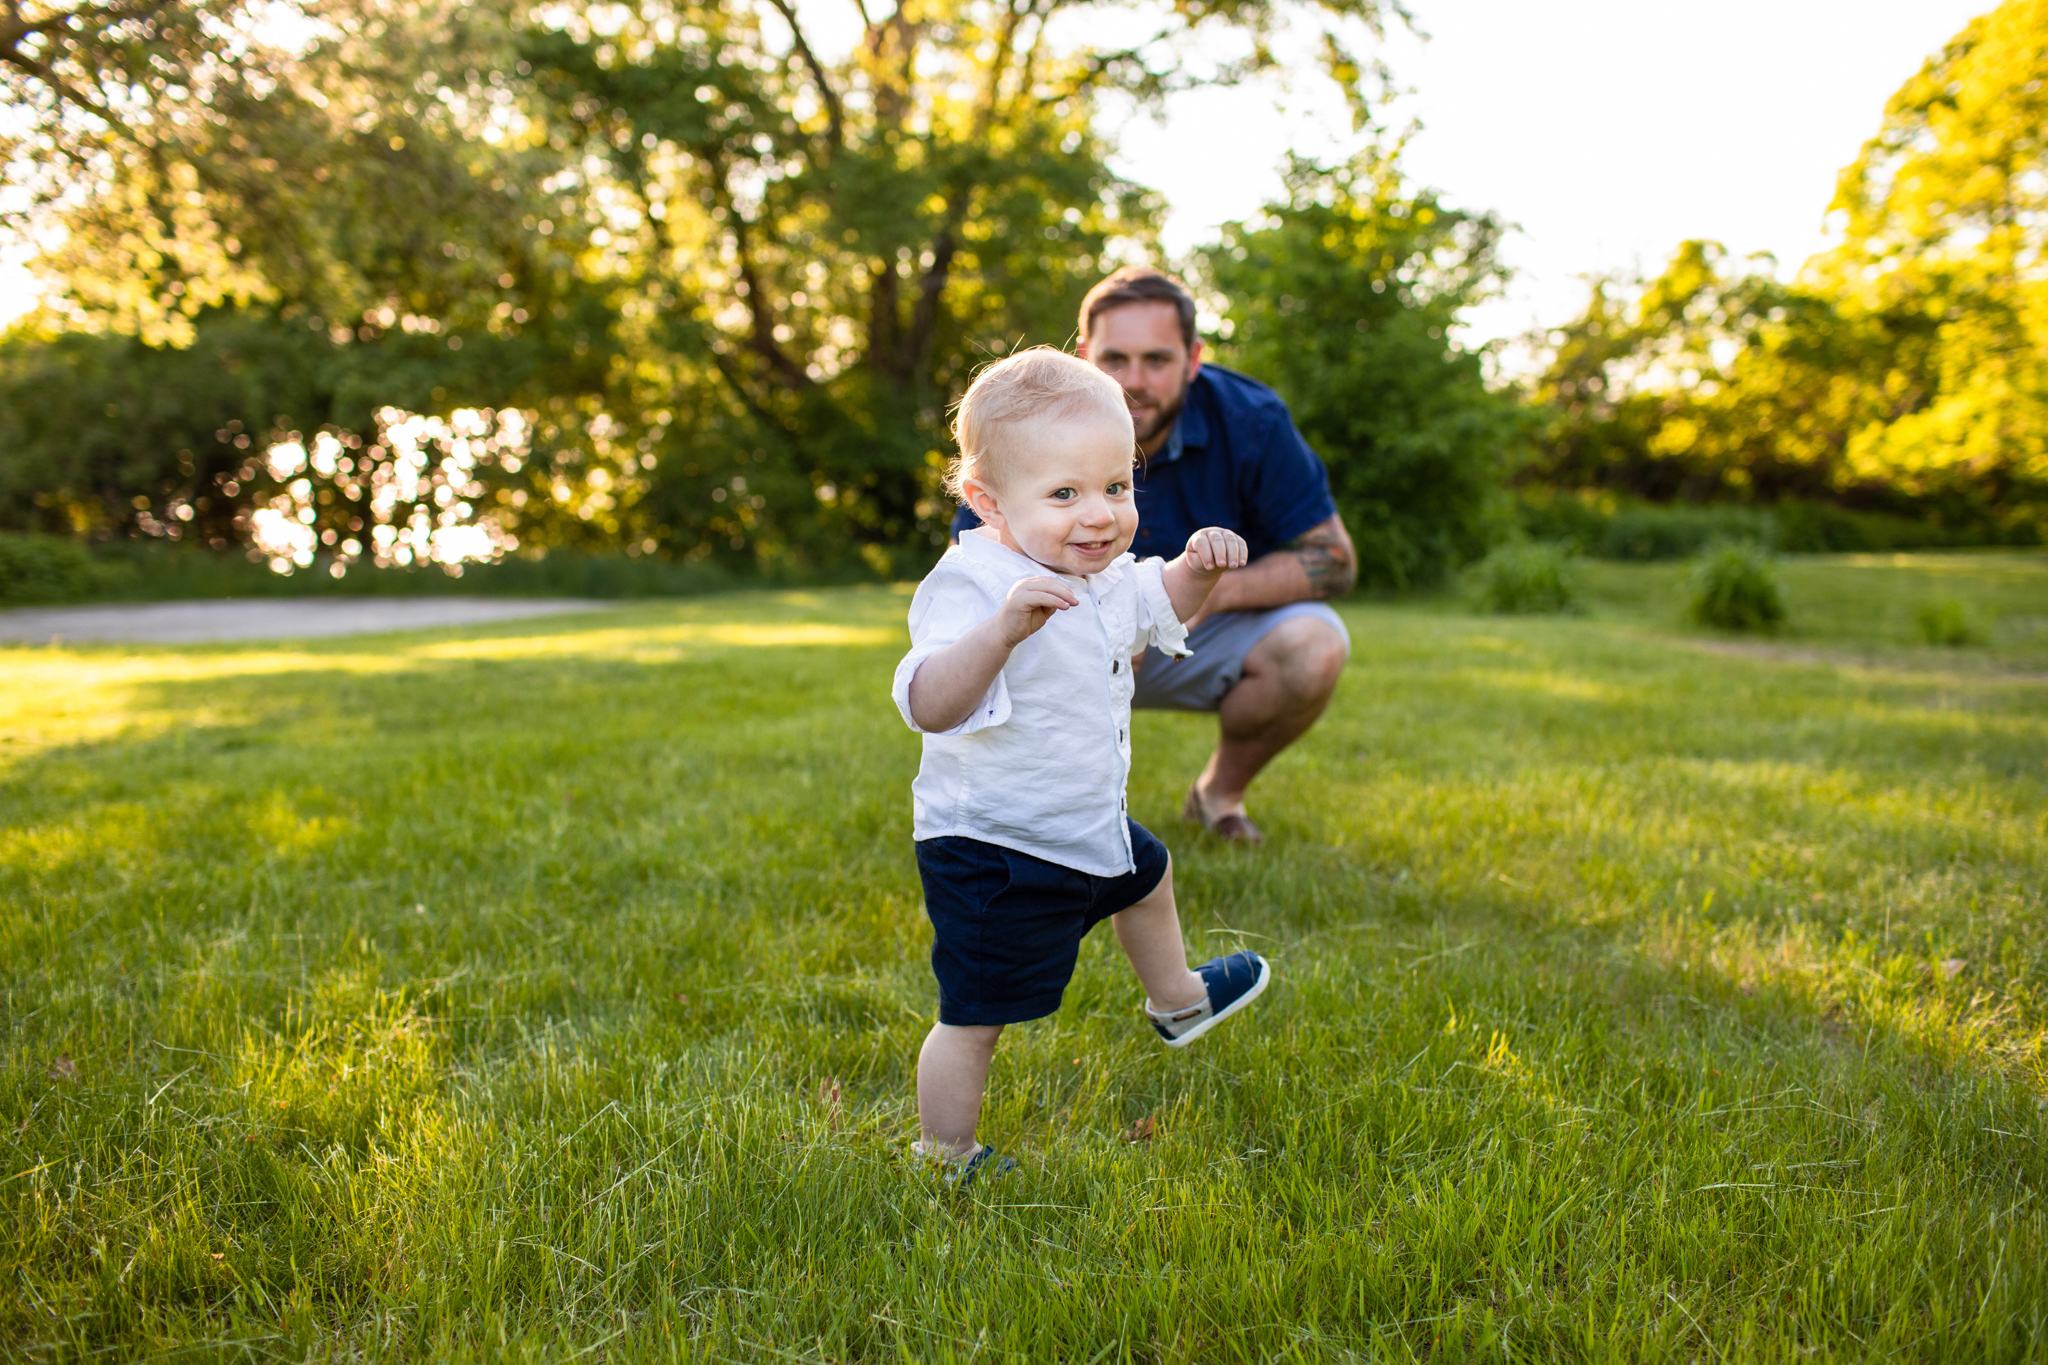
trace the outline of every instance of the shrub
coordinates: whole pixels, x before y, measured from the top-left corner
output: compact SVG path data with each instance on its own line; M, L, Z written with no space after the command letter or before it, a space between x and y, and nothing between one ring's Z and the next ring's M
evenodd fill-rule
M434 565L377 567L359 562L338 579L329 575L327 559L318 559L310 570L283 577L242 552L220 552L159 541L129 540L95 545L92 554L101 575L100 595L143 600L187 600L244 597L268 598L437 596L636 598L693 596L748 586L789 586L865 580L855 573L733 573L715 563L689 564L653 555L593 554L559 548L542 556L514 555L497 562L465 564L459 576Z
M1698 624L1732 631L1769 631L1782 624L1786 613L1775 569L1768 553L1753 544L1725 542L1709 546L1699 557L1690 574L1689 618Z
M1717 542L1748 542L1767 547L1775 544L1775 525L1770 513L1743 508L1675 505L1624 508L1611 518L1601 543L1588 549L1606 559L1641 561L1684 559Z
M1766 506L1695 504L1617 504L1615 497L1594 492L1549 489L1526 486L1517 493L1516 515L1523 532L1534 540L1571 540L1587 555L1607 559L1636 560L1680 559L1693 555L1715 540L1752 541L1783 553L1834 553L1883 551L1995 543L1983 534L1880 512L1854 511L1824 502L1788 498Z
M1777 526L1776 548L1785 553L1834 553L1875 552L1984 542L1985 536L1960 532L1931 523L1878 512L1852 511L1829 504L1788 499L1774 506L1773 513Z
M1471 577L1481 609L1497 613L1530 614L1572 612L1581 609L1579 586L1573 568L1574 552L1571 546L1558 543L1526 542L1499 546L1472 568Z
M118 575L118 571L94 561L85 548L73 542L44 534L0 532L0 601L11 605L75 601L103 592Z
M1613 497L1538 487L1523 487L1516 492L1516 517L1522 531L1530 540L1567 542L1583 553L1594 553L1603 544L1614 513Z
M1921 605L1915 615L1922 640L1931 645L1957 647L1984 643L1987 635L1978 621L1964 604L1954 599L1942 599Z
M1391 151L1382 150L1335 169L1295 159L1286 173L1287 197L1250 224L1231 224L1200 259L1209 283L1229 300L1221 359L1270 384L1288 402L1301 433L1328 463L1333 495L1352 532L1362 584L1399 587L1440 581L1497 542L1508 504L1503 477L1525 451L1531 419L1510 396L1487 387L1482 355L1455 340L1464 311L1493 294L1504 274L1494 252L1504 226L1491 217L1451 209L1403 181Z

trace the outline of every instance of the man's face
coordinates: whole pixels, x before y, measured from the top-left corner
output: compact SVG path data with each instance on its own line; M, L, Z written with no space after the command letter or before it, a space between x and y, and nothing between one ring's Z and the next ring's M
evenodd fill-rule
M1123 386L1139 445L1151 454L1162 441L1184 402L1188 385L1199 371L1202 346L1198 339L1191 350L1182 338L1177 308L1167 301L1149 301L1120 305L1099 313L1090 321L1088 338L1080 353Z

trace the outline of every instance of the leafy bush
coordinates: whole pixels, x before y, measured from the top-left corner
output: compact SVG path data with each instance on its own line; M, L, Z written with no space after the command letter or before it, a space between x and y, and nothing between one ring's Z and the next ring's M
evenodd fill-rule
M1615 509L1612 495L1534 486L1518 489L1516 497L1516 518L1522 532L1531 540L1569 543L1582 553L1594 553L1603 543Z
M1581 609L1580 590L1573 570L1574 548L1562 543L1525 542L1499 546L1472 568L1470 576L1480 608L1490 612L1508 614L1538 614L1572 612Z
M1771 509L1777 528L1776 547L1784 553L1836 553L1869 552L1992 543L1991 537L1901 516L1845 509L1831 504L1801 500L1787 500Z
M1519 491L1516 512L1521 530L1532 539L1567 541L1596 558L1640 561L1687 558L1717 540L1748 541L1786 553L1832 553L1869 552L1990 543L1986 536L1896 515L1846 509L1830 503L1791 498L1763 507L1707 504L1622 503L1614 495L1533 487Z
M341 578L331 577L324 557L308 571L283 577L241 552L219 552L155 541L118 541L92 547L93 569L100 576L89 595L136 600L195 600L225 598L380 597L448 596L629 598L694 596L740 588L866 580L852 569L836 576L825 573L731 572L714 563L690 564L657 555L628 556L557 549L542 555L513 555L495 563L472 563L457 576L436 565L378 567L358 562Z
M1375 151L1334 170L1296 159L1286 173L1287 202L1268 206L1258 221L1226 226L1219 244L1201 252L1202 274L1228 298L1223 360L1272 385L1289 404L1299 429L1329 465L1332 489L1356 543L1361 583L1395 586L1436 581L1500 541L1509 509L1503 478L1526 446L1530 419L1511 397L1486 387L1480 355L1457 345L1454 332L1464 309L1492 293L1503 275L1495 254L1502 225L1493 217L1454 210L1405 184L1391 152Z
M99 594L121 577L116 569L96 562L85 548L73 542L50 535L0 532L0 601L11 605L76 601Z
M1767 552L1750 543L1725 542L1709 546L1700 556L1691 573L1688 615L1697 624L1733 631L1768 631L1777 628L1785 619L1785 607L1775 568Z
M1954 599L1943 599L1920 605L1915 616L1922 639L1930 645L1957 647L1985 643L1988 635L1978 620L1963 603Z
M1601 558L1636 561L1670 560L1691 557L1715 542L1748 543L1769 547L1775 543L1776 526L1769 513L1745 508L1673 505L1624 508L1613 516L1600 545L1592 550Z

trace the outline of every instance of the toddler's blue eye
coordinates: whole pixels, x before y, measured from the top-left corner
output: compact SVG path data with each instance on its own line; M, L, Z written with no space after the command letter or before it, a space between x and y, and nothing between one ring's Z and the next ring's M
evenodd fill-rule
M1127 485L1120 483L1114 483L1109 486L1107 491L1110 496L1116 496L1121 494L1127 490Z
M1052 495L1057 499L1069 499L1074 496L1074 490L1070 488L1061 488Z

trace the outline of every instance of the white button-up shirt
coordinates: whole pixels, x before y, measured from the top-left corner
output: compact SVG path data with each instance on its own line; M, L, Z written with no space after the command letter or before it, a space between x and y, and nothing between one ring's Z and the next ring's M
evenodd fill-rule
M923 733L923 757L913 788L915 839L966 835L1101 877L1135 870L1124 815L1130 758L1131 656L1151 645L1174 657L1186 657L1185 632L1164 589L1161 559L1138 562L1128 552L1087 578L1059 573L1005 547L985 528L963 534L918 587L908 614L913 646L896 670L891 694L911 729L910 681L924 661L997 613L1011 587L1020 579L1044 574L1061 578L1080 598L1017 647L973 713L949 731Z

